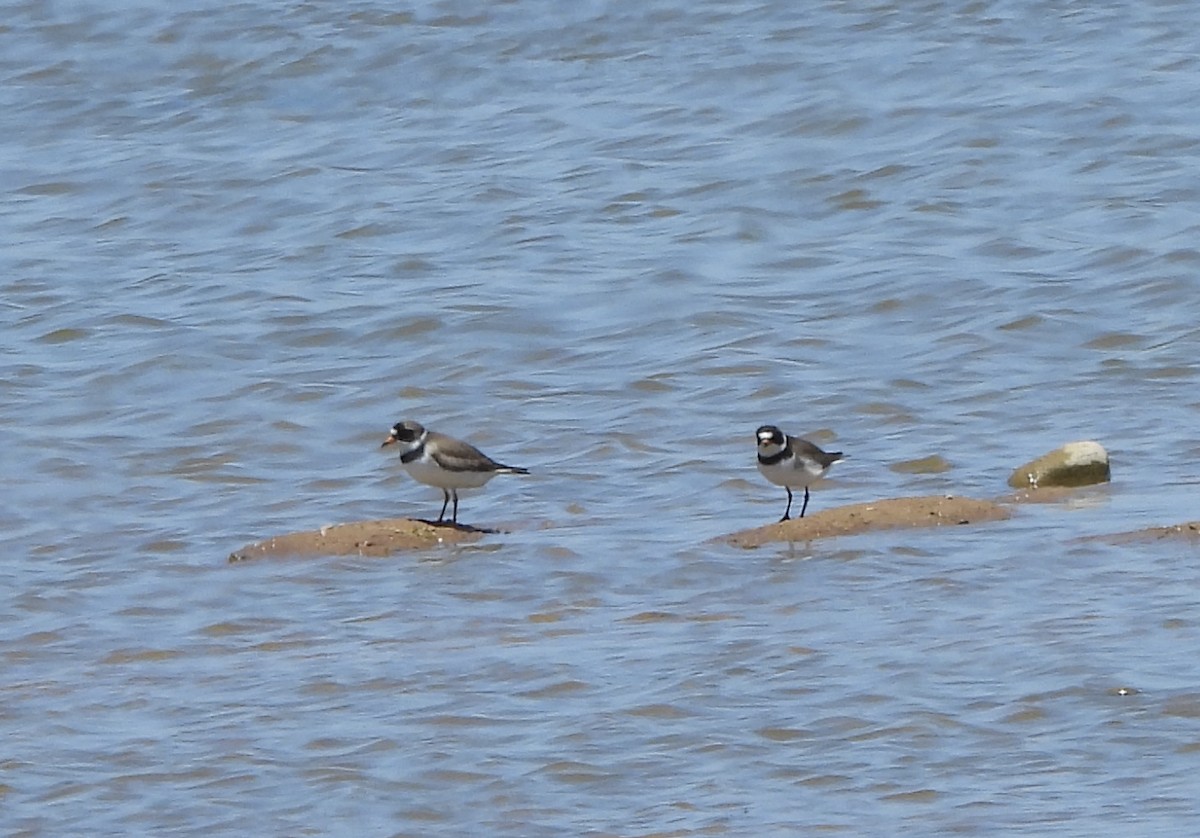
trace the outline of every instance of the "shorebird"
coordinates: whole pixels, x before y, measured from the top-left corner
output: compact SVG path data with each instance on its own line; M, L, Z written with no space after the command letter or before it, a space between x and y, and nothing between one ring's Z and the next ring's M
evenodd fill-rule
M825 475L832 465L844 459L843 452L826 452L814 444L804 439L785 435L777 426L765 425L757 429L757 465L759 470L769 482L785 487L788 497L788 503L780 522L789 520L793 497L791 488L804 486L804 499L799 518L803 518L809 501L809 486Z
M425 428L415 421L402 421L395 424L381 447L397 444L401 446L401 462L411 477L419 482L439 488L443 491L444 501L436 523L442 523L447 506L453 501L451 524L457 524L458 491L481 488L497 474L528 474L528 469L504 465L495 461L468 443Z

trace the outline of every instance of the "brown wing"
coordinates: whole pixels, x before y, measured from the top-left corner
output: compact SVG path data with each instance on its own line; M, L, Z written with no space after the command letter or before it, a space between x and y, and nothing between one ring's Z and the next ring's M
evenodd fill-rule
M429 432L426 445L431 457L440 467L452 472L487 472L500 470L504 467L468 443L436 432Z
M842 452L826 452L807 440L793 437L791 439L793 450L810 458L817 461L824 469L845 458Z

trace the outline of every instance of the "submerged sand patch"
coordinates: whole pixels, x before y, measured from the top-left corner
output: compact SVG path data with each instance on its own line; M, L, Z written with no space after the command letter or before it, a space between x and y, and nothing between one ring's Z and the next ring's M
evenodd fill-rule
M1168 539L1178 539L1188 541L1200 542L1200 520L1174 525L1152 527L1131 531L1081 537L1076 541L1087 541L1103 542L1115 545L1160 541Z

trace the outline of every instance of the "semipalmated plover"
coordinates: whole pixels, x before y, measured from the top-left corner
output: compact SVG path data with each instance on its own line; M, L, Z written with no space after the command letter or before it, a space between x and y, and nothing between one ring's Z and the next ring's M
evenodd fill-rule
M411 421L402 421L395 424L381 447L399 443L402 447L400 459L410 476L419 482L442 489L444 500L437 522L442 523L448 503L453 499L452 523L457 524L458 490L482 488L496 474L529 474L527 469L503 465L493 460L468 443L424 428L421 424Z
M788 493L788 505L780 522L789 520L792 501L792 487L804 487L804 501L800 515L803 519L809 498L809 486L824 475L833 464L845 458L842 452L826 452L807 440L788 436L775 426L765 425L756 429L758 470L772 483L783 486Z

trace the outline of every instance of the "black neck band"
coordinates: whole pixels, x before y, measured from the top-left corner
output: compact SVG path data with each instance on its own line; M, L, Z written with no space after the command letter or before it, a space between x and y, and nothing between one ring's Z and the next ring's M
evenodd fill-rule
M788 449L785 447L776 454L768 456L758 455L758 460L761 464L770 466L778 463L787 458L788 454Z

